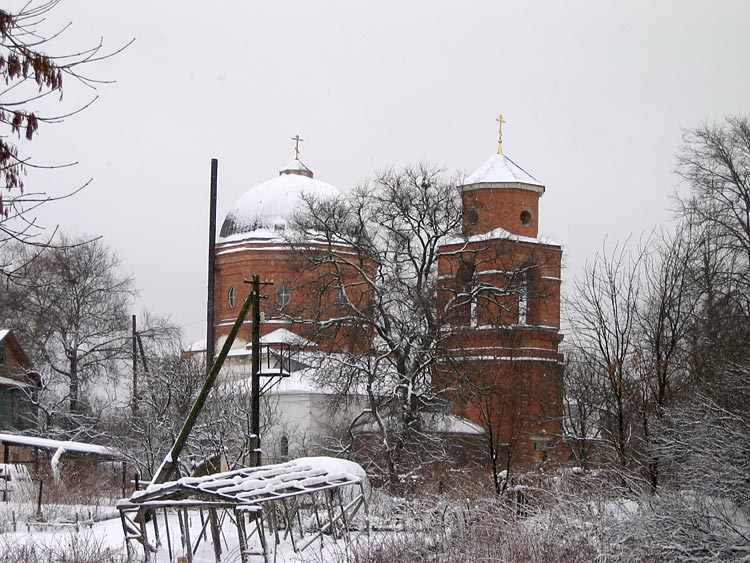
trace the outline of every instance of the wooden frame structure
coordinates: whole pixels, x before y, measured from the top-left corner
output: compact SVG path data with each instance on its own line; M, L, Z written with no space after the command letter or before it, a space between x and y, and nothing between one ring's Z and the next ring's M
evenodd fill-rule
M319 457L294 460L280 464L241 469L200 477L185 477L175 481L150 486L144 491L135 492L131 497L118 503L129 559L135 555L133 541L142 544L147 562L162 543L158 524L159 516L163 517L163 528L170 559L181 549L187 563L191 563L200 543L211 538L215 560L219 562L225 554L222 541L229 558L233 558L227 539L227 523L233 524L237 534L240 562L249 563L252 556L260 556L267 563L271 552L266 535L267 527L273 539L273 551L283 541L290 541L294 551L301 551L317 540L322 541L326 535L335 540L342 537L347 538L355 516L361 508L367 509L364 486L366 478L363 470L356 463L333 458ZM191 537L190 514L198 511L200 530L195 538ZM178 514L179 539L170 528L168 516L170 512ZM153 539L148 538L149 519L153 527ZM364 529L369 531L369 524L366 517Z

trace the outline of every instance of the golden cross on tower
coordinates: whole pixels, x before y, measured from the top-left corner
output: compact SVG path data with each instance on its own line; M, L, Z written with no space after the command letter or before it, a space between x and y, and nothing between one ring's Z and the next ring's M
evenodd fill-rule
M290 138L295 141L295 159L299 160L299 143L300 141L304 141L305 140L301 138L299 134L295 135L297 136Z
M499 127L498 150L498 154L502 154L503 150L502 145L502 128L505 121L501 113L498 118L495 120L499 123Z

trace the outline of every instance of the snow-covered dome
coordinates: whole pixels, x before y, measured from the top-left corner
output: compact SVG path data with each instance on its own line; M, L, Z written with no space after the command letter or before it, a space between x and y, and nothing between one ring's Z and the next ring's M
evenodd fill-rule
M495 154L462 182L464 187L482 184L492 184L501 187L504 185L511 185L514 187L522 187L543 193L544 189L544 185L519 166L503 153Z
M342 193L332 185L313 178L313 172L299 160L295 159L281 170L278 177L262 183L251 189L238 199L233 208L226 216L221 229L220 238L225 239L246 233L277 233L285 230L289 220L300 204L302 195L311 195L318 198L338 197Z

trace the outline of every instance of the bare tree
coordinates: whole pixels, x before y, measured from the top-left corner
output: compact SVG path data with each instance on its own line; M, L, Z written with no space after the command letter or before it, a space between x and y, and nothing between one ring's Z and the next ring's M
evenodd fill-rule
M21 265L16 282L4 281L8 299L3 305L5 319L30 348L40 370L46 374L46 387L61 391L60 400L66 401L68 414L74 418L86 414L91 390L86 387L98 378L118 376L117 361L128 357L129 325L128 309L135 292L133 279L122 272L119 258L98 239L84 244L85 239L73 239L61 235L58 247L50 248L33 260L27 259L33 249L21 244L14 246L14 259Z
M584 436L579 434L586 420L597 422L598 429L588 428L597 439L604 438L617 454L617 464L634 469L642 468L653 491L659 483L659 460L653 450L654 425L687 382L689 337L692 333L700 295L696 287L693 268L694 248L688 224L674 235L663 234L661 238L652 237L633 254L623 247L610 256L599 255L576 284L576 296L568 302L573 330L572 340L578 349L574 365L568 365L568 406L573 408L568 421L579 449Z
M603 437L615 453L617 462L623 467L631 467L633 460L633 430L634 421L631 400L637 392L631 361L634 348L638 317L639 269L643 254L633 255L623 246L615 249L612 254L602 253L586 266L582 277L574 282L575 294L567 303L569 319L572 330L572 341L589 366L595 369L605 410L601 418Z
M745 445L750 438L750 421L747 415L750 398L748 383L748 367L724 363L721 370L722 386L732 390L735 400L733 405L722 406L710 395L701 392L685 397L665 409L663 418L658 421L658 437L653 444L663 467L664 484L659 495L641 499L638 511L621 521L614 531L616 550L622 561L664 560L684 562L745 561L750 551L750 531L747 525L750 514L750 487L748 483L750 460Z
M705 124L683 132L683 145L678 155L678 172L687 183L689 193L678 200L680 214L691 227L695 254L692 266L701 299L691 343L691 373L704 386L721 387L713 382L721 380L721 373L714 370L728 360L738 366L745 363L747 345L750 341L750 332L747 328L747 319L750 315L750 122L746 116L726 117L722 123Z
M597 450L601 447L604 432L603 425L607 411L606 395L601 388L602 383L595 357L591 354L584 354L572 347L565 354L566 361L564 374L565 394L564 418L563 423L565 439L578 466L588 470L600 457Z
M31 215L34 209L47 202L69 196L76 191L58 196L51 196L38 190L26 191L23 179L27 167L55 168L56 163L42 165L33 162L18 147L33 140L40 126L58 123L88 107L95 100L93 96L81 104L72 106L63 102L63 83L70 79L92 90L103 82L84 74L91 64L114 55L123 49L104 53L102 43L76 52L56 53L46 52L55 39L68 30L70 24L52 28L47 28L47 19L62 0L32 0L16 12L0 9L0 78L4 79L5 86L0 92L0 126L5 129L0 138L0 245L10 241L17 241L42 247L48 244L55 234L44 237L42 228ZM49 104L46 100L57 100L62 108L59 113L48 113ZM0 272L9 275L8 265L0 262Z
M750 514L749 459L747 454L750 396L747 382L750 368L748 319L750 315L750 126L747 117L730 117L718 124L707 124L685 131L676 169L687 183L690 194L677 200L682 221L680 236L663 252L659 269L649 269L646 283L650 295L657 298L646 301L652 315L643 315L641 328L651 352L647 372L652 374L654 410L650 448L659 469L660 495L641 501L639 511L623 522L615 544L623 547L622 560L660 559L674 561L745 561L750 553L750 536L747 525ZM687 384L687 392L679 393L675 386Z
M147 359L148 371L139 390L137 413L122 412L111 421L114 427L110 432L114 434L132 464L137 467L143 476L153 476L176 439L194 402L201 390L205 377L205 366L201 355L188 356L184 354L180 331L175 327L161 322L158 327L149 331L157 337L144 340L144 354ZM214 462L222 457L233 467L245 465L254 447L251 439L251 416L250 383L245 379L220 382L213 388L189 437L180 460L182 473L187 474L208 461ZM261 405L261 428L263 435L274 420L274 402L264 401Z
M625 463L629 474L646 476L651 494L636 496L637 510L626 511L607 533L607 558L616 561L668 560L673 561L745 561L750 553L750 493L747 448L750 401L747 382L750 371L750 299L750 125L746 117L731 117L719 124L708 124L686 131L678 158L678 172L687 182L690 194L678 200L681 220L673 236L665 236L639 251L635 260L626 254L594 261L604 267L588 269L572 303L574 339L583 353L582 369L568 370L568 383L582 383L585 391L593 382L591 405L602 404L605 415L600 425L605 432L612 418L613 383L622 390L623 420L629 421ZM622 365L622 378L611 377Z
M695 223L711 226L711 237L741 259L742 263L734 263L734 274L746 284L750 284L750 122L747 117L727 117L722 124L707 124L683 132L683 145L679 153L677 171L688 184L691 195L680 200L682 214L689 217Z
M351 354L332 355L327 362L338 362L338 369L318 370L324 383L344 396L356 391L367 396L367 407L355 423L366 421L374 426L385 465L384 472L394 484L408 463L419 457L432 438L424 432L420 412L435 407L437 402L431 383L431 375L444 337L445 313L436 307L438 248L447 237L460 235L461 209L455 184L444 179L439 171L423 165L399 171L389 170L377 177L372 183L355 189L346 200L308 200L296 218L297 245L307 267L317 272L314 286L321 287L318 311L314 311L321 333L347 335L352 339Z
M349 427L350 445L365 431L369 438L364 449L378 453L373 458L391 484L397 483L404 471L445 458L444 442L430 424L436 418L422 416L427 412L447 414L451 406L465 403L467 377L460 386L451 358L461 348L456 339L476 330L479 322L500 328L519 323L530 288L529 277L540 264L533 250L527 250L522 264L512 244L476 241L469 246L461 231L463 211L455 182L446 180L440 171L423 165L402 170L388 170L373 181L355 190L345 199L308 199L295 220L293 241L301 258L299 284L317 297L313 310L299 316L313 319L320 340L338 343L337 353L325 355L317 372L322 383L341 397L360 396L365 404ZM488 436L492 437L489 459L498 477L501 444L495 425ZM491 272L503 272L501 284L479 281L474 273L491 264ZM438 259L446 260L446 268L458 268L458 277L438 272ZM460 269L463 254L471 263ZM448 259L443 245L453 245ZM486 420L495 424L495 412Z
M660 462L653 441L660 438L653 432L670 402L674 401L688 382L687 356L689 337L695 325L695 316L700 300L700 292L696 286L692 265L694 253L694 244L690 237L689 226L682 224L675 235L662 235L661 239L653 240L653 249L644 250L641 280L641 298L638 303L637 328L637 341L632 360L638 391L636 408L641 422L640 440L650 487L655 491L659 483Z

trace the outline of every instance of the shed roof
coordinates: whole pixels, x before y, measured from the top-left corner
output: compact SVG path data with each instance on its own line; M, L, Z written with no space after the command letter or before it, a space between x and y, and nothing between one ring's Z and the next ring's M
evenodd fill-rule
M19 446L43 449L63 453L92 454L100 457L113 458L117 458L121 455L115 450L108 447L95 444L71 441L56 440L32 436L13 434L0 433L0 443L4 443Z
M349 485L359 485L367 479L363 468L354 462L330 457L311 457L292 460L286 463L241 469L199 477L184 477L176 481L149 485L146 490L135 492L128 501L135 504L162 503L166 501L179 501L189 498L198 498L208 501L220 501L239 504L260 504L294 496Z

